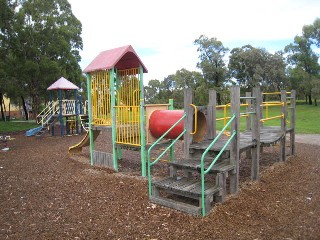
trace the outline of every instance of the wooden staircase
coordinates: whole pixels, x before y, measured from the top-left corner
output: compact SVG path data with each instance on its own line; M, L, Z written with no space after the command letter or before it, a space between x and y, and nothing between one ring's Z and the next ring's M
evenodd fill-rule
M184 100L185 115L163 134L148 150L148 172L149 198L151 202L175 209L194 215L200 215L205 216L210 212L215 203L225 201L227 194L230 193L234 194L238 191L239 181L238 167L239 149L239 122L240 114L239 110L240 103L239 99L240 91L239 87L233 87L231 96L232 116L216 136L215 118L213 115L216 106L212 103L215 98L215 90L209 91L209 105L197 107L192 104L192 90L185 89ZM172 142L155 160L151 161L151 151L163 137L164 138L182 119L184 122L184 131L178 136ZM171 159L168 163L169 170L169 176L160 179L152 178L151 174L152 168L169 149ZM172 160L173 144L180 139L182 133L184 142L183 147L184 159L178 160ZM198 121L195 113L199 114L201 110L205 116L208 128L201 128ZM198 138L195 137L197 132L202 133L206 130L206 137ZM227 138L222 134L230 127L230 134Z
M48 117L47 121L43 124L41 129L37 133L35 136L41 138L39 137L43 137L44 134L49 130L49 126L51 126L57 121L58 117L58 115L52 115Z
M202 215L202 208L201 175L200 177L201 169L201 160L197 158L198 159L190 159L170 162L168 163L170 170L170 176L168 177L156 180L151 183L152 187L152 195L149 197L151 202L175 209L194 215ZM235 174L235 165L231 164L229 159L224 159L218 163L214 164L204 182L205 210L205 214L208 214L211 210L214 203L223 202L227 194L227 180L229 176ZM205 160L204 169L207 169L213 159L211 158Z

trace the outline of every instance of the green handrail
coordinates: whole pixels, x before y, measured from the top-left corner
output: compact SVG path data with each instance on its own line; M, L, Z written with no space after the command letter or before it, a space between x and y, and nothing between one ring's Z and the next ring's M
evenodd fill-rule
M148 180L149 196L153 195L152 194L151 177L151 166L152 166L157 163L160 159L183 135L186 131L186 129L185 128L178 137L172 141L170 145L159 155L157 159L156 158L153 162L149 161L151 160L151 151L167 134L175 127L186 117L186 113L184 113L184 115L174 124L159 138L154 142L148 150Z
M219 153L212 162L209 167L205 170L204 169L204 161L205 157L208 152L217 141L224 132L226 129L236 117L235 113L226 124L220 132L216 137L209 145L203 153L201 157L201 199L202 211L202 215L205 216L205 197L204 190L205 184L204 177L211 169L214 165L215 163L220 157L225 149L229 144L236 134L237 134L235 130L234 130L232 134Z

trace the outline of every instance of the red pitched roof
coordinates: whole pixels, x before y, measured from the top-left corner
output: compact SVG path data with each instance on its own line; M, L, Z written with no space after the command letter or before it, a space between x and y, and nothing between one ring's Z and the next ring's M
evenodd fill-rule
M69 81L63 77L62 77L59 79L46 89L49 90L59 90L57 89L66 90L77 90L80 88L78 87L74 84Z
M148 71L134 50L130 44L126 46L104 51L99 54L83 71L85 73L89 73L94 71L105 70L115 68L121 70L139 67L141 63L141 65L144 73L147 73Z

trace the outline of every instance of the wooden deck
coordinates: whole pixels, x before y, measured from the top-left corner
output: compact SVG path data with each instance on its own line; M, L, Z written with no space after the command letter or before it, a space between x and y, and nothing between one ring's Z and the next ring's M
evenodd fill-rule
M261 147L266 147L274 145L283 137L285 133L282 131L280 127L276 127L272 126L273 127L264 127L260 129L260 141ZM240 133L240 152L242 152L248 150L256 145L254 141L252 141L252 132L250 131L247 131ZM227 136L222 136L213 146L210 150L218 152L222 149L226 142L227 142L228 138ZM207 148L212 141L213 140L207 140L199 143L194 143L190 145L190 148L195 149L203 150ZM230 146L227 146L226 151L230 151Z

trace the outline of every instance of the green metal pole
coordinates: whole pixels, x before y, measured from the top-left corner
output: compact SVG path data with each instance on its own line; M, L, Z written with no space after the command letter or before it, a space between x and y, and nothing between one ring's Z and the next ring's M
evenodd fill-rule
M172 163L175 159L174 154L174 146L173 144L171 148L170 146L170 160ZM173 99L169 99L169 110L174 110L173 103Z
M115 70L116 69L112 68L110 74L110 81L111 107L112 126L112 136L113 156L113 160L114 170L117 171L118 171L118 153L116 145L116 114L115 110L116 102L115 95L116 91L115 86Z
M86 74L87 82L87 89L88 107L88 116L89 120L88 127L90 143L90 164L93 165L93 157L94 143L93 139L92 124L92 101L91 84L91 79L89 74Z
M140 131L141 155L141 168L142 176L145 177L146 177L146 141L145 124L145 120L144 103L144 93L143 74L143 68L140 64L139 72L140 70Z
M115 92L118 91L119 91L120 85L120 78L118 77L118 73L117 69L114 69L114 75L116 80L115 83ZM122 148L120 146L116 146L117 155L117 159L120 160L122 159ZM119 100L115 97L115 106L119 106L120 104L121 103L117 101Z

